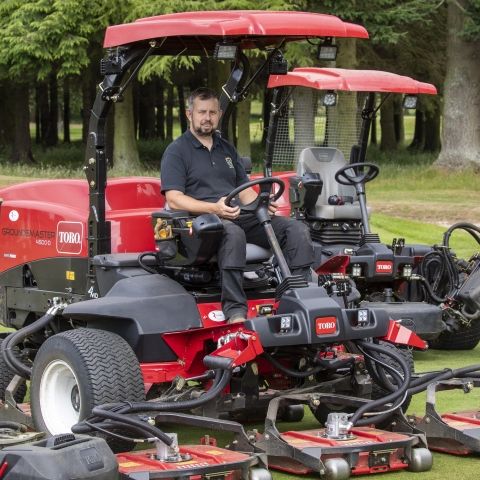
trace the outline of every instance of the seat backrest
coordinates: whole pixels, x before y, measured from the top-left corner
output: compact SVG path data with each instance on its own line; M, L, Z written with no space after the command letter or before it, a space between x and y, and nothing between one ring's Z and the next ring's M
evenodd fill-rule
M323 188L321 193L318 198L314 211L308 212L311 217L326 219L341 220L339 219L361 220L361 212L358 203L358 198L354 187L349 185L341 185L335 179L336 172L347 164L343 153L338 149L330 147L310 147L302 150L300 154L297 169L297 175L300 176L306 173L319 173L323 181ZM334 195L345 197L352 197L354 202L343 205L329 205L328 202L329 197ZM369 218L371 213L370 207L367 208Z

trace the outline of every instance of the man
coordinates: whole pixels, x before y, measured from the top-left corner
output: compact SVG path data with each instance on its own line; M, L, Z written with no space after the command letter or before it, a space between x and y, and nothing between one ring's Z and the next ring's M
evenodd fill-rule
M187 117L190 123L189 129L166 149L161 164L162 193L166 196L169 208L188 211L193 214L213 213L220 217L224 226L223 237L217 253L221 276L222 292L221 298L223 312L229 323L245 320L247 313L247 303L242 284L247 242L269 249L267 238L263 228L253 214L241 214L239 206L230 207L224 204L225 197L237 187L249 181L241 160L235 148L227 141L215 134L222 112L219 108L219 98L213 90L202 87L192 92L188 99ZM308 279L309 270L314 260L313 248L307 226L300 222L286 217L275 217L276 204L271 202L269 209L272 220L272 225L292 274L302 274ZM238 194L243 204L251 203L258 195L251 187Z

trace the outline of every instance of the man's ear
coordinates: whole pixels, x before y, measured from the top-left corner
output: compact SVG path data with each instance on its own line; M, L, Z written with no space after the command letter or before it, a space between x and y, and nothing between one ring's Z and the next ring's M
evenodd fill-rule
M191 113L189 109L187 108L185 111L186 116L189 121L191 121Z
M221 110L219 110L219 117L220 119L223 113L223 111Z

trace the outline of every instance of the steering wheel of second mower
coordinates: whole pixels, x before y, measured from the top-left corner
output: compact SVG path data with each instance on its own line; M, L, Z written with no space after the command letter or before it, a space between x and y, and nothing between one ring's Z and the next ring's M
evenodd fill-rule
M260 186L260 190L256 199L252 202L239 208L246 212L253 212L259 220L262 223L270 219L268 211L268 206L270 201L276 201L283 193L285 189L285 183L280 179L273 177L265 177L251 181L240 186L235 189L226 197L224 202L227 206L232 207L231 203L232 199L240 193L248 188L258 185ZM271 190L272 184L276 184L280 187L270 200Z
M359 163L348 164L343 167L337 171L335 175L335 179L339 184L344 185L351 185L355 186L359 184L364 184L374 179L379 173L379 167L372 163L364 162ZM364 167L368 167L368 171L366 173L362 171ZM349 170L353 170L355 176L348 173Z

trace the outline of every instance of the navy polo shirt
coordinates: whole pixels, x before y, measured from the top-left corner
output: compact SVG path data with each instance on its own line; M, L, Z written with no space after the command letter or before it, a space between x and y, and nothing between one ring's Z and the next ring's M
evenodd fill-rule
M249 181L241 159L234 146L227 141L213 134L213 145L211 151L205 146L188 130L168 146L161 160L161 194L169 190L177 190L192 198L206 202L215 203L222 197L226 196L237 187Z

